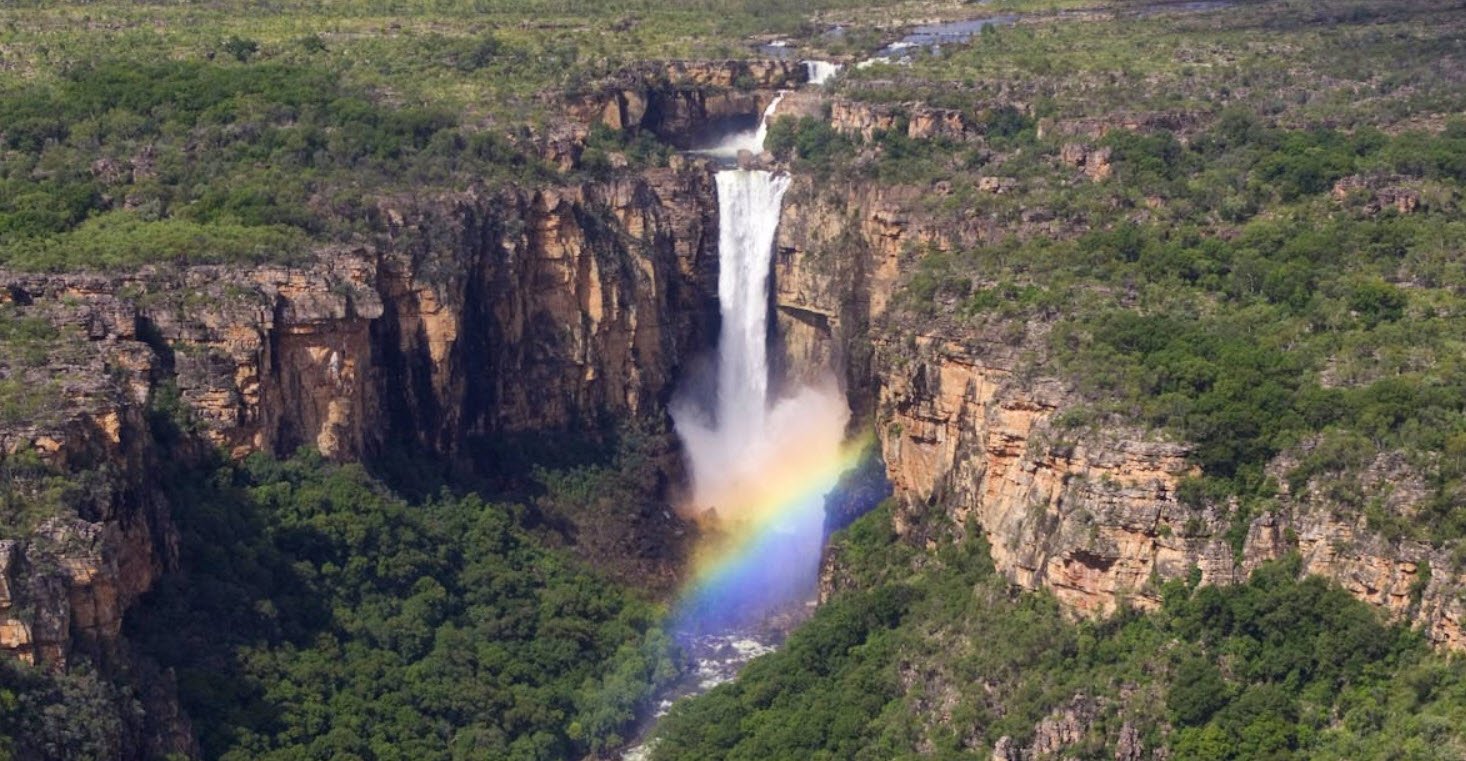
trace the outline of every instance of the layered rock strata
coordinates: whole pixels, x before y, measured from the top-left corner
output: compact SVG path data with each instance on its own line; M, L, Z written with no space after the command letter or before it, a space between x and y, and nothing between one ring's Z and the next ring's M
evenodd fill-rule
M80 653L104 665L124 653L118 636L128 607L176 562L176 535L157 475L162 457L191 458L215 448L234 458L261 451L283 456L304 445L337 459L368 458L405 445L492 470L473 442L526 432L599 430L607 422L661 416L678 367L716 328L716 207L706 166L683 163L673 168L561 187L381 201L378 238L358 246L319 251L297 266L202 267L114 276L0 273L0 301L17 314L61 326L68 365L41 368L64 383L45 408L0 430L3 461L35 463L35 492L56 481L86 481L88 488L64 493L58 514L0 544L0 650L13 657L59 669ZM165 455L159 425L164 417L179 430ZM37 371L6 362L0 377L23 379Z
M1177 497L1180 481L1194 474L1187 445L1116 420L1077 428L1065 424L1063 413L1084 403L1065 383L1044 374L1047 338L1043 322L1021 325L996 322L980 327L921 322L892 302L911 263L925 252L976 245L988 235L983 225L940 225L919 209L920 189L820 186L798 182L787 199L775 265L776 298L786 371L794 376L832 363L842 368L854 406L874 425L897 500L896 528L910 541L924 544L978 530L988 538L997 568L1020 587L1049 590L1075 615L1104 615L1124 604L1147 609L1159 604L1159 582L1196 576L1205 583L1238 583L1263 562L1297 551L1305 571L1335 580L1355 596L1420 629L1436 644L1453 649L1466 646L1466 608L1459 593L1466 581L1448 551L1417 542L1388 540L1368 528L1361 511L1333 504L1320 483L1297 494L1282 494L1276 511L1238 518L1236 504L1187 505ZM1407 515L1425 494L1397 457L1371 467L1361 488L1389 496L1388 510ZM1280 481L1288 466L1282 458L1272 466ZM840 574L831 568L825 593Z

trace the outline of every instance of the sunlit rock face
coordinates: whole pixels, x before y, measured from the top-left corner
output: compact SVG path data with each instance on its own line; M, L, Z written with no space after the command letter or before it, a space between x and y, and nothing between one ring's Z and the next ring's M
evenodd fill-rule
M898 301L902 280L923 251L981 246L1016 231L979 218L947 225L922 211L919 188L816 184L796 176L785 198L774 263L780 377L817 376L824 367L835 366L858 417L872 418L898 505L896 528L917 545L944 540L939 532L977 530L989 541L997 568L1024 588L1047 588L1074 615L1103 615L1124 604L1145 608L1158 604L1157 580L1187 577L1195 567L1207 583L1236 583L1263 562L1297 550L1305 570L1336 581L1356 596L1421 629L1441 647L1466 648L1466 605L1452 592L1466 582L1447 553L1418 542L1384 540L1347 516L1358 514L1328 502L1322 488L1280 495L1278 511L1252 517L1240 554L1229 544L1230 514L1226 505L1199 510L1180 503L1176 486L1193 471L1187 445L1131 425L1113 424L1073 431L1058 423L1061 414L1084 403L1068 385L1042 372L1049 341L1045 324L965 326L924 322L905 312ZM1390 494L1390 509L1406 512L1424 496L1409 468L1387 456L1367 470L1367 486ZM840 568L824 568L825 596L840 588ZM1269 465L1269 472L1284 484L1290 454ZM1047 222L1037 221L1018 231L1026 235L1051 234Z
M0 654L58 669L87 660L101 668L134 669L122 631L129 608L178 562L178 538L160 482L166 467L262 452L284 456L304 445L341 460L370 458L390 447L414 446L475 467L494 468L479 445L528 432L594 433L610 421L661 420L677 369L696 349L710 345L716 324L716 207L711 173L701 161L681 160L673 166L568 186L381 199L374 213L380 234L370 245L322 249L298 264L145 269L131 274L0 272L0 305L59 326L67 343L52 352L67 359L42 368L64 386L42 412L0 425L0 457L24 452L88 485L70 512L0 544ZM608 537L617 546L618 562L655 590L675 584L685 524L656 509ZM149 696L148 715L172 717L158 726L164 751L188 752L192 737L164 679L139 686Z

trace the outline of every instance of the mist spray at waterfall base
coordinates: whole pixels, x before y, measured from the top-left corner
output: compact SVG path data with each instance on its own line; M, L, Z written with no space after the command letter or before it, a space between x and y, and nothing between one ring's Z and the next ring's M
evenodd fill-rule
M724 170L716 175L720 216L719 296L722 325L718 344L716 383L711 394L693 384L673 405L672 416L686 451L693 489L682 510L701 524L706 538L696 556L692 575L678 606L678 629L688 633L756 623L778 608L805 601L815 587L825 526L824 499L855 458L842 443L849 414L843 395L834 380L797 389L779 399L771 398L768 345L772 253L783 195L790 182L786 175L764 171ZM762 143L763 124L755 141Z
M836 485L842 473L854 466L866 448L864 442L841 444L849 411L839 390L832 386L806 388L776 403L765 418L761 438L745 448L730 447L718 429L679 420L678 426L693 465L695 490L688 506L703 527L705 539L694 559L693 576L679 604L677 628L692 633L757 624L780 609L806 602L816 585L825 527L825 497Z

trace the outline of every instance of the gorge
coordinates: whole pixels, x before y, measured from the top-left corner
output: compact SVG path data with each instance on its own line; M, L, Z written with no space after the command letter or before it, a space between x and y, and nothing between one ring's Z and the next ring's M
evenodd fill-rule
M158 44L140 61L60 65L52 78L0 91L0 487L0 650L8 659L0 686L0 757L27 758L678 758L869 757L1113 758L1388 757L1448 758L1462 748L1459 650L1466 648L1465 385L1458 370L1460 210L1459 9L1418 0L1431 14L1320 3L1190 4L1055 11L1018 1L980 19L959 5L911 9L895 27L839 3L765 32L757 3L684 37L682 10L450 16L397 27L370 14L273 30L258 52ZM182 9L90 9L135 31ZM1399 88L1338 57L1344 51L1411 71ZM6 15L37 40L68 26Z

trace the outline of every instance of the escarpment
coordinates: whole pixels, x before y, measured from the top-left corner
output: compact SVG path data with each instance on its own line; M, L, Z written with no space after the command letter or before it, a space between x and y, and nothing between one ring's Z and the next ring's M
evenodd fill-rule
M1015 342L1011 336L976 336L960 342L930 336L884 342L875 354L882 381L878 430L893 485L901 502L897 528L917 541L932 538L933 522L960 532L970 526L987 534L996 566L1022 587L1048 587L1062 604L1078 614L1105 614L1126 603L1144 609L1159 605L1159 582L1197 574L1203 583L1237 583L1261 563L1295 551L1302 557L1302 570L1332 579L1356 596L1415 626L1440 646L1461 648L1465 617L1459 591L1466 581L1447 552L1420 542L1390 541L1367 527L1363 516L1341 508L1313 489L1298 497L1283 496L1276 510L1244 520L1239 544L1233 544L1236 505L1187 506L1177 497L1180 480L1194 473L1184 445L1117 422L1081 429L1068 429L1059 415L1079 403L1058 381L1030 378L1020 354L1033 348L1027 335ZM1383 494L1409 476L1383 464L1370 469L1371 488Z
M203 462L214 449L234 458L312 448L333 459L369 459L404 449L429 453L473 471L494 471L496 447L525 433L600 431L613 422L663 418L680 369L717 333L717 204L708 165L678 155L669 165L558 185L381 197L375 201L367 238L314 252L299 264L152 269L129 275L0 273L0 304L62 328L67 343L59 388L23 420L0 417L0 450L22 501L37 501L61 479L82 483L18 537L0 542L0 652L60 670L79 656L107 668L137 669L120 634L127 609L177 563L177 536L158 477L166 461ZM1159 606L1164 581L1236 584L1265 561L1297 552L1303 571L1324 576L1445 648L1466 648L1466 577L1449 550L1386 537L1323 488L1283 489L1272 510L1251 516L1233 505L1182 500L1182 481L1197 474L1189 444L1119 419L1079 424L1064 414L1085 401L1048 368L1046 323L928 321L902 303L904 286L918 257L1020 234L1071 232L1043 210L1025 209L1016 218L969 214L955 222L929 210L952 189L797 176L785 199L772 267L776 381L797 388L834 369L859 423L874 428L896 503L896 532L918 547L983 534L997 569L1019 588L1049 590L1066 610L1084 617ZM804 68L793 62L666 63L625 73L567 105L578 129L646 130L682 148L720 121L757 115L781 89L803 82ZM828 118L835 132L865 140L901 126L906 138L981 147L981 130L962 112L916 105L879 106L800 93L789 112ZM1420 478L1402 458L1380 457L1359 485L1405 516L1424 498ZM1055 158L1097 181L1110 176L1110 152L1073 142ZM191 753L185 719L162 696L165 726L153 728L169 751ZM1021 181L993 175L974 185L981 193L1013 193ZM1090 140L1105 128L1087 123L1046 127ZM35 370L6 361L0 380L33 381ZM1285 479L1290 452L1269 466L1280 483ZM560 152L573 165L581 134ZM828 595L840 576L832 570L821 590ZM602 536L601 552L623 549Z
M64 318L87 323L99 361L89 371L114 373L136 403L147 403L163 385L173 389L202 437L237 457L256 451L286 453L305 444L337 458L362 458L403 437L449 453L474 434L581 427L608 417L650 414L686 351L698 343L708 326L714 259L706 243L714 209L704 173L657 170L640 177L558 188L383 201L378 210L386 230L379 244L319 251L302 266L203 267L114 278L102 275L5 275L10 298L31 311L66 302ZM46 449L47 431L12 432L12 449L27 443Z
M0 544L0 647L11 657L60 670L82 657L109 673L144 673L148 664L133 662L120 631L130 607L177 563L177 536L162 481L170 465L206 462L214 451L235 459L258 451L283 456L304 445L335 459L367 459L412 448L480 472L494 472L495 442L529 432L597 435L608 426L634 419L661 420L678 366L708 342L716 321L716 208L706 167L681 161L677 166L562 186L380 200L375 238L354 246L325 249L296 266L225 266L148 270L131 275L2 273L0 300L19 315L59 326L68 364L56 392L20 421L7 417L0 436L9 498L35 513L46 498L47 512ZM161 692L160 705L147 707L157 753L190 752L190 734L160 674L143 692ZM7 361L0 377L26 379L35 369Z
M1466 614L1460 594L1466 580L1449 551L1420 542L1390 540L1368 526L1361 511L1340 506L1318 487L1280 496L1276 509L1255 515L1240 514L1236 503L1189 505L1177 495L1181 480L1198 474L1187 444L1121 420L1074 426L1063 415L1085 403L1067 383L1047 372L1048 338L1044 322L964 325L915 317L899 302L903 275L924 251L949 249L991 239L991 225L980 219L966 225L940 224L916 202L922 193L914 188L799 184L789 195L775 263L776 299L786 362L793 368L821 367L833 357L844 372L854 406L867 405L898 505L895 528L909 541L925 545L978 530L987 537L996 567L1019 587L1050 590L1066 609L1081 616L1105 615L1124 605L1148 610L1159 604L1161 582L1186 578L1214 584L1237 583L1264 562L1296 551L1305 571L1333 580L1357 597L1418 628L1442 648L1461 648ZM1387 458L1367 469L1363 490L1388 496L1390 511L1407 515L1427 497L1401 458ZM1281 482L1290 456L1284 454L1269 468ZM840 575L827 569L825 594Z

